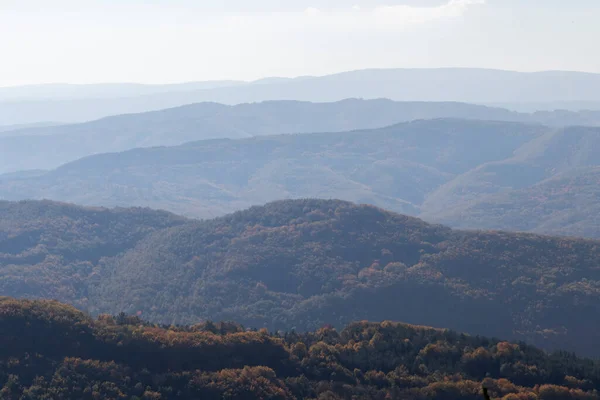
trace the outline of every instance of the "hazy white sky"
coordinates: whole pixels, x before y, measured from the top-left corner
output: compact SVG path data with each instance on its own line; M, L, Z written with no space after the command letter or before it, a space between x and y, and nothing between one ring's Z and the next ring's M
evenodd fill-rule
M126 82L158 83L223 79L254 79L267 76L319 75L348 70L377 67L436 67L459 66L496 68L528 71L556 69L600 72L600 53L597 48L600 37L600 0L312 0L13 0L0 0L0 86L57 82L79 83Z

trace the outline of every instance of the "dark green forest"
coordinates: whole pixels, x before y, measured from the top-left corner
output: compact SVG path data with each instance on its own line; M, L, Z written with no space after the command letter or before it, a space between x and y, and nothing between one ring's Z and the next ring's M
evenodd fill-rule
M190 326L160 326L145 322L136 316L118 315L101 315L95 320L70 306L51 301L35 301L0 298L0 399L12 400L165 399L389 399L481 400L484 386L492 399L519 400L596 399L600 388L600 363L564 352L549 354L528 345L462 334L450 330L429 328L385 321L381 323L356 322L339 331L329 326L310 332L269 333L266 329L250 331L235 323L215 323L208 321Z
M586 356L599 356L597 340L600 335L600 242L517 233L457 231L372 207L331 200L294 200L277 202L212 220L194 221L146 209L91 209L50 202L3 203L0 224L0 293L11 297L57 299L94 315L128 313L159 324L194 324L204 320L232 320L249 327L302 332L313 331L327 324L340 329L356 320L384 321L389 320L454 329L458 331L527 342L549 350L564 349Z

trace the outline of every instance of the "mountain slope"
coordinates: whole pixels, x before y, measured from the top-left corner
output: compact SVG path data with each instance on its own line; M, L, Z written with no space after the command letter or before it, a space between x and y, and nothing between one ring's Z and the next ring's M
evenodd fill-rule
M250 326L301 330L313 329L328 323L339 327L355 320L396 320L451 328L472 333L525 340L547 348L562 348L588 355L599 355L595 344L600 331L600 267L600 242L519 234L463 232L427 224L420 220L369 207L339 201L299 200L278 202L213 220L180 222L162 213L158 229L139 228L136 234L129 235L122 215L116 229L108 219L71 218L60 215L34 223L18 223L20 214L29 219L29 207L46 207L46 203L8 203L7 209L15 222L2 227L0 269L3 294L19 297L53 297L95 313L123 311L166 323L194 323L203 319L234 320ZM132 217L146 215L147 211L131 210ZM93 211L80 208L79 214L88 215Z
M341 331L325 328L305 334L287 333L283 337L265 332L244 332L240 326L230 323L207 323L185 327L158 327L142 322L139 318L120 315L115 318L105 315L95 321L70 307L56 302L18 301L0 297L0 394L3 398L102 399L287 399L375 399L398 398L413 400L483 400L482 386L488 389L491 396L506 399L520 398L589 400L597 398L600 381L600 363L563 353L547 354L530 346L465 335L450 331L389 322L378 324L364 322L351 324Z
M458 202L455 206L447 208L439 213L429 216L439 221L460 228L495 229L506 229L585 237L600 238L600 167L588 167L559 174L534 185L480 197L475 202Z
M0 172L34 169L48 169L93 154L128 150L139 147L170 146L206 139L243 138L255 136L291 133L336 132L360 129L378 128L416 119L449 118L508 121L535 121L530 115L511 112L506 110L459 103L442 103L394 102L387 100L374 100L368 101L351 99L333 103L311 103L291 101L270 102L229 106L213 103L194 104L177 108L139 114L120 115L86 123L35 129L23 129L12 132L4 132L0 138Z
M287 198L339 198L354 202L371 204L459 228L491 228L600 238L595 209L596 196L594 174L575 179L567 178L600 167L600 127L553 128L520 123L446 119L415 121L373 130L361 130L348 132L268 136L237 140L213 140L193 142L179 146L150 148L87 157L50 171L29 171L0 175L0 199L13 200L45 198L87 205L118 206L140 206L164 209L191 217L210 218L252 206ZM315 118L314 124L344 125L348 119L361 124L362 117L350 117L351 113L342 112L339 119ZM283 103L271 103L267 114L287 119L291 125L306 126L292 115L277 111ZM360 108L373 102L348 101ZM314 107L309 103L298 103L296 109ZM568 195L552 187L568 187ZM391 106L390 117L396 103L381 101Z
M129 252L105 265L109 275L90 291L90 301L98 307L93 311L122 310L133 313L141 310L149 318L166 322L191 322L197 318L232 319L253 326L265 326L275 329L312 329L327 323L343 325L353 320L400 320L412 323L443 326L467 332L527 340L548 347L559 347L589 353L600 327L590 322L600 315L600 293L596 288L600 275L600 247L594 242L499 233L464 233L426 224L419 220L342 202L305 200L275 203L204 223L194 223L150 236Z
M45 201L39 202L0 203L0 293L7 295L29 296L49 298L58 298L75 303L86 297L87 279L95 275L98 262L103 258L114 256L125 251L151 232L183 223L184 219L165 212L140 209L110 210L95 208L86 209L66 204Z
M428 195L423 204L421 216L431 221L439 221L461 227L527 230L548 233L583 235L590 237L600 237L600 231L593 221L595 215L593 203L597 200L594 187L597 183L594 171L600 164L600 129L589 127L571 127L553 131L538 137L517 150L513 157L497 162L486 163L450 181ZM563 216L553 220L555 213L559 213ZM584 174L580 179L576 177L580 173ZM591 171L588 177L585 171Z
M459 101L471 103L509 103L600 102L600 74L569 72L550 72L528 73L480 69L447 68L443 69L378 69L354 71L325 76L254 84L246 84L187 91L173 91L142 96L90 99L58 100L7 101L0 103L0 125L29 123L43 121L82 122L117 114L150 111L205 101L232 104L250 103L271 100L293 100L323 102L337 101L348 98L387 98L400 101Z
M181 214L198 217L210 217L279 199L304 197L341 198L351 201L374 204L404 213L416 214L426 195L443 184L485 162L502 160L511 156L517 148L549 131L541 126L510 123L456 120L432 120L411 122L375 130L322 134L283 135L240 140L202 141L176 147L140 149L122 153L100 155L82 159L41 175L30 177L0 177L0 198L11 200L48 198L90 205L132 205L166 209Z

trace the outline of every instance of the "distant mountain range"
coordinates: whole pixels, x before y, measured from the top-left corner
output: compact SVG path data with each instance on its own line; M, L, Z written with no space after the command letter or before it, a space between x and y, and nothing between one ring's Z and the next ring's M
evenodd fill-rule
M229 87L269 84L279 84L315 78L311 76L305 76L296 78L274 77L269 77L251 81L229 80L179 83L169 84L146 84L124 83L84 84L40 84L6 87L0 87L0 102L49 100L115 99L168 93L189 92Z
M159 147L90 156L49 171L36 170L0 175L0 199L15 200L44 198L88 205L121 206L146 206L168 210L191 217L209 218L280 199L312 197L325 199L339 198L359 203L373 204L395 211L462 228L506 229L600 238L598 169L600 165L600 127L578 127L554 128L533 124L452 119L414 121L372 130L359 130L347 132L266 136L233 140L205 140L172 147Z
M44 122L37 123L28 124L8 125L0 125L0 137L5 136L12 136L15 134L14 131L26 130L31 128L35 128L54 127L61 125L60 123Z
M170 146L206 139L245 138L256 136L290 133L335 132L383 127L398 123L420 119L452 118L537 123L553 126L584 125L600 125L600 111L574 112L567 111L539 112L528 114L471 104L447 102L395 102L383 99L371 100L349 99L333 103L316 103L292 101L278 101L230 106L214 103L202 103L146 113L121 115L79 124L37 127L0 132L0 173L34 169L49 169L89 155L128 150L141 147Z
M556 71L552 72L524 73L498 70L448 68L444 69L377 69L353 71L318 77L303 77L295 79L273 78L247 83L234 81L206 82L172 85L145 85L123 84L101 85L49 85L7 88L0 88L0 125L35 123L41 121L82 122L118 114L150 111L200 102L217 102L230 105L271 100L294 100L318 102L330 102L350 98L386 98L399 101L456 101L472 103L501 103L509 107L528 110L527 103L536 103L535 110L563 108L578 109L597 107L600 103L600 74Z
M206 140L173 147L159 147L86 157L45 173L37 171L0 176L0 198L11 200L47 198L87 205L102 205L147 206L166 209L183 215L209 218L278 199L306 197L339 198L360 203L375 204L395 211L416 215L431 192L485 163L510 159L516 149L553 130L542 126L517 123L440 119L415 121L378 129L335 133L265 136L236 140Z
M4 87L0 87L0 102L10 102L39 101L49 100L53 101L68 100L99 99L107 99L122 98L157 94L172 93L228 87L246 84L245 81L218 81L194 82L175 84L159 84L155 85L126 83L88 84L46 84Z
M511 233L461 232L376 208L332 200L297 200L276 202L209 221L191 221L166 213L143 209L91 209L49 202L0 203L0 293L12 297L50 298L68 302L91 313L125 313L165 324L233 320L249 327L303 331L329 324L340 327L354 320L400 320L415 324L441 326L469 333L527 341L546 348L571 350L587 356L598 356L597 338L600 334L600 242Z

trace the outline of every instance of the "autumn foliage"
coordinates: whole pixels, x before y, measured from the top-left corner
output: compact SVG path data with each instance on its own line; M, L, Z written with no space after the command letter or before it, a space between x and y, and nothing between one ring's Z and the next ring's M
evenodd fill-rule
M209 321L195 326L157 326L127 315L92 318L69 306L50 301L22 301L0 297L0 399L338 399L483 399L482 387L488 388L491 398L508 400L595 399L600 388L600 363L565 353L549 354L527 345L465 335L451 331L389 322L377 323L359 322L351 324L340 332L329 326L309 333L272 333L248 330L234 323L213 323Z

